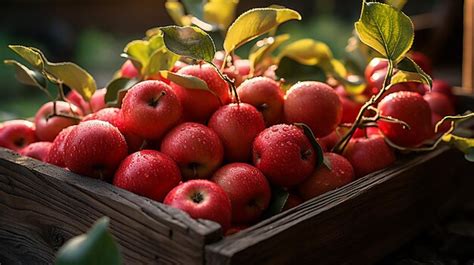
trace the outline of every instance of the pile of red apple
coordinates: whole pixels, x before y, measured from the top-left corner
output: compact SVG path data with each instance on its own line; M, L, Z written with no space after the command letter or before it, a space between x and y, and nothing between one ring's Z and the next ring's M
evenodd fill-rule
M98 90L89 102L84 101L79 94L73 91L67 95L68 102L59 101L46 103L38 111L33 122L25 120L13 120L0 124L0 145L20 153L67 169L78 174L103 180L135 193L186 211L192 217L213 220L220 224L224 231L236 231L230 227L245 227L261 220L272 198L272 186L282 188L289 192L285 209L342 186L360 177L389 166L396 160L395 150L387 144L386 140L403 147L416 147L434 137L434 125L444 116L454 114L454 100L450 85L435 79L431 93L424 85L416 83L401 83L391 88L378 104L379 113L405 122L408 126L381 119L375 122L376 127L359 128L342 154L331 153L332 149L346 129L345 124L353 123L365 99L381 90L387 69L387 61L375 58L366 68L367 87L362 97L352 98L341 85L333 87L325 83L310 81L299 82L286 91L281 86L281 81L276 81L274 72L268 71L262 76L249 78L249 61L235 57L231 66L222 71L236 81L238 98L231 95L228 82L222 79L214 68L207 64L188 65L179 61L173 70L179 74L195 76L205 81L212 92L188 89L158 76L153 80L142 81L128 91L120 108L107 108L104 99L105 89ZM427 57L414 52L411 57L430 75L431 67ZM139 73L128 60L121 68L121 76L135 78ZM318 140L319 146L315 144L299 123L306 124ZM229 63L222 61L222 53L217 53L214 63L219 66ZM319 166L321 158L317 148L324 149L324 163ZM61 116L52 116L54 106ZM368 110L366 116L375 115Z

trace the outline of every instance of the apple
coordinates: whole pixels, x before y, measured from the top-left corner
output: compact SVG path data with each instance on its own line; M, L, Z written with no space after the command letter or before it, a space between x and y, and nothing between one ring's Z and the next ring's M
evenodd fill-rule
M103 180L110 180L119 164L127 155L127 145L124 137L117 128L107 122L102 121L92 120L80 124L69 132L65 140L64 149L64 161L67 168L76 173L94 178L99 178Z
M50 142L36 142L30 144L19 151L20 155L31 157L44 162L49 152L52 145L52 143Z
M342 106L342 115L340 123L354 123L356 119L363 104L354 101L347 97L339 96Z
M64 152L64 148L66 139L69 134L77 125L73 125L62 130L54 140L46 157L44 161L48 163L53 164L57 166L65 168L66 166L64 160L65 153Z
M32 122L24 120L11 120L3 123L0 127L0 147L4 147L16 151L18 151L32 143L37 141L37 138L35 130L35 126Z
M308 200L345 185L353 181L355 177L353 168L349 161L342 156L335 153L325 153L324 158L329 167L328 168L325 164L313 172L314 173L298 186L299 193L304 200Z
M430 58L423 53L418 51L411 51L408 55L424 72L431 76L432 76L433 72L432 67L432 62Z
M171 157L178 165L180 169L182 177L186 180L193 179L207 179L211 177L215 170L219 167L223 160L224 150L218 135L211 129L202 124L187 122L179 125L175 127L163 138L160 151Z
M179 169L175 162L168 156L157 151L151 150L143 150L134 153L128 156L122 161L114 175L113 184L118 187L125 189L132 192L161 202L163 200L170 190L177 186L181 182L181 177Z
M221 106L230 102L229 88L227 82L223 80L212 66L208 64L201 65L189 65L182 68L177 72L179 74L193 76L202 79L207 85L212 92L203 90L193 89L189 89L172 82L171 86L176 93L183 106L184 120L188 121L204 123L207 122L211 115Z
M380 58L376 57L377 58L373 58L366 67L364 74L369 86L374 86L374 84L371 78L375 72L379 71L380 70L386 70L388 66L388 60L384 58Z
M428 103L431 109L432 113L432 122L433 128L441 120L446 116L455 115L455 110L454 106L449 98L444 94L437 92L432 92L424 95L423 97ZM451 126L451 122L444 122L441 126L439 131L444 132L449 130Z
M105 99L105 95L107 90L105 88L103 89L99 89L95 91L90 100L90 107L92 112L96 112L102 109L107 107L106 104Z
M209 121L208 126L216 132L222 142L224 149L224 157L229 162L246 162L251 160L252 152L252 145L253 141L258 134L266 128L262 114L253 106L245 103L231 103L220 108L212 115Z
M47 102L38 110L35 116L34 123L35 121L36 132L38 139L42 141L53 141L60 131L69 126L75 125L80 121L73 118L63 117L57 116L53 116L54 102ZM70 103L62 101L56 101L56 112L59 114L66 115L80 119L83 114L81 110L76 106Z
M140 74L139 72L133 64L131 60L126 60L124 64L121 66L120 73L121 77L123 77L131 79L138 77Z
M453 104L454 106L456 102L456 98L452 90L452 86L450 86L447 82L440 79L433 79L433 82L431 91L434 92L438 92L443 94L447 96Z
M170 191L164 199L164 204L180 209L188 213L193 218L198 219L207 219L220 224L224 233L231 225L232 211L231 202L225 191L217 184L208 180L190 180L179 185Z
M128 131L146 139L159 139L181 119L182 113L182 107L178 98L172 89L168 85L161 81L153 81L149 80L138 83L129 90L123 99L122 108L123 121L125 126Z
M380 120L377 121L378 126L382 133L392 142L398 145L406 147L413 147L418 146L433 136L433 130L431 118L431 110L429 105L420 94L412 92L402 91L400 92L392 93L386 97L379 103L378 108L381 115L394 118L403 121L409 125L410 127L397 123Z
M91 108L89 103L85 101L81 95L76 91L75 90L71 90L66 96L66 101L73 104L81 109L82 113L85 114L91 113Z
M224 166L215 172L211 180L219 185L227 194L231 202L232 208L232 223L248 223L257 221L269 204L271 196L271 191L267 180L261 171L251 165L243 163L232 163Z
M267 127L276 124L282 120L283 113L284 95L278 83L267 77L255 77L244 81L237 89L237 92L241 101L252 105L262 113L265 123Z
M393 163L396 159L394 152L388 144L384 141L384 136L375 134L367 138L354 138L350 140L343 154L344 157L349 161L353 168L355 173L355 177L359 178L368 174L387 167Z
M316 162L316 154L310 142L301 128L293 125L279 124L268 128L261 132L256 138L253 145L253 164L260 170L261 170L271 183L284 187L289 187L294 186L300 183L314 171Z
M305 81L293 85L287 93L284 104L284 113L286 121L290 123L304 123L309 126L316 137L323 137L333 132L342 119L342 104L335 90L325 83L313 81Z

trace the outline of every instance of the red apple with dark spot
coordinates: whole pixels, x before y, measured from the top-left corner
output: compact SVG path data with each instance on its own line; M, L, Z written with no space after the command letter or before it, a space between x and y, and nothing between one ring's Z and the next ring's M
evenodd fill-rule
M10 120L12 121L7 121L1 124L0 129L0 147L8 148L14 151L18 151L32 143L36 142L38 140L36 135L34 123L24 120Z
M305 201L323 194L327 192L343 186L353 181L355 177L353 167L347 159L340 155L333 153L325 153L324 156L325 160L329 167L324 165L315 170L312 175L298 186L299 193Z
M269 204L271 196L271 191L267 180L261 171L251 165L243 163L232 163L227 165L226 165L216 171L211 180L219 185L227 194L231 202L232 208L232 223L248 223L257 221Z
M224 154L223 147L218 135L211 129L201 124L188 122L179 125L175 127L163 138L160 150L171 157L178 165L184 180L195 179L207 179L211 177L214 172L222 163Z
M182 210L189 214L192 218L199 219L207 219L215 222L221 225L223 232L225 232L231 225L232 210L230 200L224 190L217 184L208 180L190 180L179 185L170 191L164 199L163 203Z
M62 101L56 101L56 112L57 114L69 116L70 117L53 116L54 111L54 102L49 102L43 105L37 112L35 116L35 121L36 133L39 140L44 141L53 141L60 131L67 127L77 124L83 114L81 110L76 106L72 104Z
M394 152L390 146L385 141L383 135L374 135L367 138L356 138L350 140L343 154L344 157L348 159L354 170L356 179L362 177L368 174L385 168L391 165L396 159Z
M262 113L266 126L270 126L276 124L282 120L283 113L284 95L278 83L271 79L266 77L255 77L245 81L237 88L237 92L242 102L252 105Z
M52 143L50 142L36 142L30 144L24 148L19 151L20 155L31 157L44 162L49 152L52 145Z
M44 161L51 164L61 167L66 167L64 160L65 153L64 152L64 148L66 139L69 134L76 126L77 125L73 125L62 130L54 140L46 157Z
M293 125L279 124L268 128L261 132L256 138L253 145L253 162L256 167L261 170L271 183L284 187L289 187L294 186L300 183L314 171L317 157L317 155L308 139L301 128Z
M340 122L342 117L342 104L335 90L325 83L313 81L305 81L293 85L287 93L284 104L284 113L286 121L290 123L304 123L309 126L316 137L323 137L330 134L337 126Z
M216 110L221 106L230 102L229 88L227 82L223 80L212 66L208 64L202 65L189 65L184 67L177 72L178 74L193 76L202 79L213 93L204 90L192 89L186 88L172 82L171 85L182 104L183 108L184 118L187 121L205 123Z
M127 145L124 137L117 128L107 122L93 120L82 123L70 131L65 140L64 151L64 161L67 168L76 173L94 178L99 178L103 180L110 180L119 164L127 155Z
M178 98L172 89L166 83L159 81L144 81L135 85L128 91L123 100L122 107L123 122L128 131L146 139L159 139L181 119L182 113L182 107Z
M253 141L258 134L265 129L265 125L262 114L253 106L245 103L231 103L220 108L212 115L209 121L208 126L216 132L222 142L224 149L224 157L229 162L246 162L251 160L252 152L252 145Z
M179 169L175 162L168 156L157 151L151 150L143 150L134 153L128 156L123 160L115 173L113 181L114 185L132 192L161 202L169 192L180 183L181 177Z

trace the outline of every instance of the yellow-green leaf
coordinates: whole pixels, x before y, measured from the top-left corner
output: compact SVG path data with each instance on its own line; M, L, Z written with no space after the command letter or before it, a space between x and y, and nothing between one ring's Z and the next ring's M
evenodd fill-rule
M354 75L348 76L347 70L342 62L336 59L331 59L329 65L323 65L323 69L331 75L337 80L342 83L346 91L347 92L352 95L360 95L366 88L366 84L364 83L364 79L358 76Z
M388 59L397 63L401 61L412 46L414 38L414 28L412 22L409 17L402 12L389 5L376 2L365 2L364 0L360 19L354 24L361 41L377 51Z
M205 3L203 8L204 14L204 21L216 25L222 30L226 30L235 18L235 11L237 6L239 2L238 0L210 0L206 3Z
M285 8L256 8L248 11L239 16L229 28L224 43L224 49L227 54L229 54L242 45L268 32L277 26L287 21L296 19L301 21L301 17L299 13L293 10Z
M206 82L199 78L194 76L181 74L176 73L168 71L161 71L160 74L165 78L187 89L194 89L210 91L212 92L208 87Z
M214 57L216 50L213 40L206 32L197 27L189 26L185 27L171 26L170 26L160 28L163 33L164 43L167 49L181 56L190 57L197 60L203 60L210 63Z
M431 89L432 83L432 78L422 70L422 68L417 65L411 58L405 57L397 66L398 71L392 78L391 82L392 84L404 82L415 82L427 84Z
M283 34L278 36L273 37L269 37L259 41L256 44L251 50L249 55L249 59L252 73L261 69L266 69L269 65L264 63L266 59L270 59L271 63L274 61L270 58L272 52L280 46L291 37L289 34Z
M474 138L466 138L458 136L452 134L448 134L443 136L442 140L454 146L465 154L465 158L470 162L474 162Z
M51 63L46 61L46 63L44 66L46 72L53 76L56 80L61 82L65 84L72 89L79 93L84 99L88 102L96 90L96 83L93 77L86 71L84 69L73 63L68 62L58 63Z
M144 72L148 74L146 76L155 74L162 70L171 70L177 61L179 60L180 56L168 51L169 50L163 49L157 49L151 56L147 65L144 70Z
M205 3L205 0L181 0L185 7L187 12L201 20L203 19L203 3Z
M28 68L22 64L14 60L5 60L4 62L5 64L15 66L15 74L16 78L19 82L23 84L32 86L36 86L42 89L43 90L45 90L47 86L47 82L43 75L39 72L36 70L32 70Z
M168 13L172 19L177 25L182 26L187 26L191 25L191 21L190 17L185 14L184 7L179 1L173 0L169 0L165 3L165 7Z
M120 108L124 97L128 90L131 88L141 80L135 79L122 78L118 78L113 80L106 86L106 93L104 99L108 106L112 107L116 107Z
M408 0L385 0L385 4L386 3L399 10L402 10L405 5L406 5L407 1Z
M40 71L43 70L43 66L44 64L42 55L32 48L19 45L9 45L9 48L12 50L24 59L29 63L35 68Z
M284 57L290 58L302 64L307 65L320 65L330 63L330 61L333 57L332 53L329 47L324 43L310 39L301 39L290 44L283 48L278 56L278 60Z

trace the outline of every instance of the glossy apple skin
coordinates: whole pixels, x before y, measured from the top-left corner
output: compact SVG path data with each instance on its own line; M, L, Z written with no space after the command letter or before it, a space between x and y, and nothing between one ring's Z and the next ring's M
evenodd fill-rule
M271 192L269 184L263 173L254 166L244 163L232 163L224 166L215 172L211 180L219 185L227 193L232 205L232 223L249 223L257 221L269 204L271 196Z
M171 157L178 165L184 180L195 179L207 179L211 177L214 172L221 164L223 160L224 152L223 146L217 134L211 129L202 124L187 122L179 125L173 128L163 139L161 143L161 151Z
M374 86L374 84L371 79L372 75L377 71L387 69L388 65L388 60L383 58L379 58L378 57L374 58L370 61L365 70L364 74L369 86Z
M411 51L408 55L414 62L420 66L424 72L431 76L432 76L433 72L432 63L431 59L423 53L418 51Z
M64 152L64 148L66 139L69 134L77 125L73 125L62 130L54 140L46 157L44 161L51 164L61 167L65 168L66 166L64 160L65 153Z
M190 180L179 185L170 191L164 199L164 203L171 206L182 210L188 213L192 218L199 219L207 219L216 222L221 225L223 231L225 232L231 226L232 209L230 200L224 190L217 184L208 180Z
M39 140L44 141L53 141L60 131L69 126L75 125L79 122L78 120L69 118L56 116L57 117L50 117L53 113L53 102L48 102L43 105L37 112L34 120L36 129L36 133ZM80 118L83 114L81 110L76 106L72 104L62 101L56 101L56 107L57 113Z
M347 97L339 96L342 106L342 114L340 123L354 123L363 104L354 101Z
M293 85L287 93L284 104L284 112L285 118L288 123L304 123L310 127L316 137L323 137L333 132L340 122L342 117L342 104L335 90L328 85L324 83L313 81L305 81Z
M252 105L262 113L265 121L266 127L276 124L282 120L283 116L284 95L278 83L267 77L255 77L244 81L237 89L237 92L242 102Z
M14 151L18 151L32 143L38 141L35 130L35 126L32 122L24 120L11 120L0 124L0 147L8 148Z
M123 122L127 130L145 139L159 139L181 119L182 113L182 107L178 98L172 89L166 83L159 81L153 81L149 80L138 83L128 91L123 100L122 107Z
M328 162L329 168L324 165L315 170L312 175L298 186L299 193L304 200L308 200L345 185L353 181L355 177L354 169L348 160L342 156L334 153L325 153L323 158Z
M36 142L30 144L24 148L19 151L20 155L31 157L44 162L49 152L52 145L52 143L50 142Z
M433 135L433 130L431 118L431 110L429 104L424 100L422 96L417 93L402 91L391 94L386 97L379 103L378 108L381 115L394 118L406 122L411 128L407 128L401 124L381 120L377 121L378 126L381 132L392 142L398 145L406 147L415 147L423 143L425 140L430 139Z
M252 151L252 145L255 138L259 133L265 129L265 125L262 114L253 106L245 103L231 103L220 108L212 115L209 121L208 126L217 133L224 147L224 157L227 162L246 162L251 161Z
M81 123L70 132L67 136L64 147L64 161L67 168L76 173L94 178L99 178L103 180L110 180L119 164L127 155L127 145L124 137L119 130L108 122L94 120Z
M391 147L388 146L384 139L384 136L380 135L374 135L367 138L359 138L351 139L344 152L343 155L349 161L353 168L355 173L355 177L359 178L371 173L387 167L393 163L396 159L394 152Z
M131 60L126 60L124 64L121 67L120 71L121 77L123 77L131 79L135 78L139 76L139 72L138 71L133 64Z
M440 79L433 79L432 92L436 92L441 93L445 95L449 98L453 105L456 105L456 98L452 90L452 86L447 83L447 82Z
M221 106L230 102L229 89L227 83L222 79L214 68L208 64L202 65L189 65L180 69L177 73L196 77L205 81L209 89L213 91L215 95L211 92L202 90L185 88L172 82L171 85L183 106L184 120L193 122L206 123L212 114Z
M107 107L106 104L105 99L106 89L98 89L92 96L90 102L91 110L92 112L96 112Z
M269 181L274 184L284 187L289 187L294 186L300 183L314 171L317 157L314 150L308 139L300 128L293 125L279 124L268 128L261 132L256 138L253 145L253 163L258 169L262 171Z
M179 169L175 162L168 156L160 152L153 150L143 150L134 153L128 156L123 160L115 173L113 181L114 185L132 192L152 199L161 202L172 188L177 186L181 180L181 177Z

